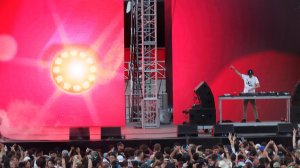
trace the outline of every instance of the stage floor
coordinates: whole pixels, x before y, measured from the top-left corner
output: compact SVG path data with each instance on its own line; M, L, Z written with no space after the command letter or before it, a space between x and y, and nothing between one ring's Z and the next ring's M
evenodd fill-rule
M7 135L2 135L3 138L1 140L6 142L13 141L70 141L70 128L52 128L46 127L48 128L31 128L26 132L12 132ZM121 133L122 139L126 140L145 139L163 139L178 138L178 125L168 124L163 124L158 128L148 128L148 129L137 127L137 124L131 123L121 128ZM285 122L249 122L245 123L234 122L230 123L222 123L222 125L232 125L236 128L247 130L252 128L256 129L258 128L260 129L268 127L273 127L276 129L279 123L287 123ZM212 131L213 125L204 126L198 125L198 137L213 137ZM89 140L94 141L101 141L101 127L89 127ZM252 137L257 136L276 135L276 130L274 130L268 134L263 131L262 135L258 132L252 132L254 133L249 132L242 136L250 136Z
M124 127L121 127L121 138L113 138L101 139L101 128L97 127L89 127L90 135L89 139L81 139L80 134L77 139L70 139L70 128L38 128L25 133L12 134L15 138L4 137L0 139L1 142L10 146L16 143L27 148L33 147L48 150L58 147L61 149L69 148L71 146L79 146L83 148L100 148L105 150L111 145L115 145L121 141L127 146L136 147L142 144L146 144L152 147L155 143L159 143L163 146L171 146L175 143L184 144L191 143L196 144L200 144L204 147L211 147L217 144L228 144L229 142L227 137L228 133L220 135L213 135L213 126L196 126L198 131L198 135L190 135L178 136L178 129L179 125L167 124L169 125L162 125L158 128L145 129L136 127L136 124L128 124ZM235 129L241 128L243 130L254 130L254 133L236 133L238 139L243 138L250 140L256 143L267 142L273 139L276 143L288 146L292 145L292 134L289 133L285 134L277 134L277 125L285 122L263 122L259 123L251 122L246 123L221 123L225 125L230 124L234 125ZM259 130L263 130L272 127L272 132L268 133L259 133Z

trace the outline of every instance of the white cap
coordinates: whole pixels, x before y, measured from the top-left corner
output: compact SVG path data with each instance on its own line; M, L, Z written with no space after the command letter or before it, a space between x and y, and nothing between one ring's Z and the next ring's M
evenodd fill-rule
M117 159L119 162L123 162L125 159L122 155L118 155L117 158Z
M105 158L103 158L102 162L103 160L103 163L109 163L109 161Z
M279 162L274 162L273 165L274 168L280 168L280 166L281 166Z
M23 161L26 162L27 161L31 159L29 158L31 157L28 156L24 157Z
M230 168L230 167L224 160L220 160L218 164L218 167L223 168Z
M68 154L68 150L63 150L62 153L63 156L67 156Z
M253 162L251 160L248 159L244 162L246 163L250 163L253 167Z
M243 162L238 162L238 165L236 166L245 166L245 163Z

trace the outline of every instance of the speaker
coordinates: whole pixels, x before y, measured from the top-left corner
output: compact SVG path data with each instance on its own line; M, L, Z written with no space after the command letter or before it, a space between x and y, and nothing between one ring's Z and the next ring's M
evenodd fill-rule
M292 123L280 123L276 126L278 127L277 134L282 135L291 134L291 136L294 128L297 130L298 130L298 124Z
M300 82L299 80L295 86L294 90L291 97L291 104L292 106L296 106L300 107Z
M101 139L122 139L121 132L121 128L119 127L102 127L101 130Z
M234 128L233 124L217 124L219 125L214 125L214 136L228 136L228 133L234 133Z
M206 82L203 81L197 85L194 90L195 94L196 94L198 99L200 102L202 107L207 108L215 108L215 105L213 93L212 93L210 88Z
M213 108L193 108L189 110L189 116L190 124L201 125L212 125L216 124L216 110Z
M72 140L90 140L90 132L89 128L85 128L81 127L82 128L70 128L69 133L69 139Z
M186 136L192 137L196 137L198 136L198 132L197 125L178 125L177 128L177 133L178 137L188 137Z

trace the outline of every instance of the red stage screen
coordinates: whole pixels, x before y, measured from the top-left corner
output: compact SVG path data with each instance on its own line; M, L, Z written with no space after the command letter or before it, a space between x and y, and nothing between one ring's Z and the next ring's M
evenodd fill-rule
M172 30L173 88L174 124L181 124L185 119L183 110L191 108L195 102L193 90L201 81L206 81L210 87L214 95L215 102L217 108L218 97L225 93L240 93L243 89L243 80L228 68L232 64L242 73L246 73L248 69L252 68L259 80L261 87L256 91L285 91L292 92L296 83L300 78L300 50L298 45L300 44L300 35L299 31L300 26L299 17L300 14L297 9L300 4L298 0L286 1L279 1L268 0L264 1L254 0L236 0L222 1L218 0L200 1L172 0ZM258 110L261 121L278 121L282 118L286 118L286 110L285 101L262 100L257 102ZM229 101L223 103L223 120L241 121L242 116L242 101ZM248 121L254 120L254 116L251 108L249 104ZM217 109L217 121L219 120L218 109Z
M49 0L45 1L27 0L23 1L15 0L1 0L0 5L0 102L1 131L4 136L6 132L26 132L29 128L46 127L80 127L103 126L121 126L125 124L124 73L123 63L124 59L124 27L123 0L71 0ZM78 76L82 77L89 72L93 72L82 85L75 85L65 82L69 76L54 77L52 73L57 73L63 69L56 68L55 64L63 64L62 57L71 57L76 55L80 56L81 60L73 62L75 66L70 71L79 82ZM94 67L88 67L83 73L78 67L92 65ZM58 55L62 56L56 63L52 62ZM92 59L86 58L89 53L93 55ZM62 89L55 82L62 83ZM63 89L73 89L73 93ZM81 92L84 87L85 91Z

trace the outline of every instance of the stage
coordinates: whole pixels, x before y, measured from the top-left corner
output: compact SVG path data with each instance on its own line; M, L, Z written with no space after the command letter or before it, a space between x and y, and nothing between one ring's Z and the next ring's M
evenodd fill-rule
M178 131L179 127L185 127L184 132L189 133L194 133L197 128L197 137L213 137L215 136L213 132L215 125L188 125L190 124L178 125L168 124L160 125L160 128L154 128L148 129L142 128L138 126L140 124L130 123L125 126L121 127L103 127L109 130L107 131L105 136L112 137L117 136L122 137L118 139L128 140L149 139L164 139L177 138L179 133ZM106 139L101 139L101 132L102 132L100 127L69 128L65 127L60 127L52 128L48 127L42 128L32 129L26 133L22 132L9 134L10 135L1 140L5 142L16 141L22 141L22 138L26 139L26 141L69 141L72 133L73 140L80 139L81 136L86 136L86 132L79 131L71 133L70 129L82 129L88 129L89 133L89 141L100 141ZM235 122L217 124L216 126L222 128L232 126L234 130L226 132L226 130L222 131L222 133L227 134L230 132L249 137L253 137L260 136L261 133L265 135L274 135L278 134L278 127L283 125L287 128L283 128L285 132L291 134L292 132L288 132L292 127L299 126L288 122L269 121L267 122L249 122L245 123ZM113 133L116 131L109 133L110 129L119 129L120 133ZM8 137L12 135L15 137L21 137L18 139L12 139Z
M256 143L268 142L271 138L273 140L278 144L283 144L287 146L292 146L292 136L291 132L287 132L287 129L291 129L290 127L296 125L283 122L262 122L258 123L254 122L242 123L232 122L234 123L223 123L218 127L226 129L218 133L214 132L217 126L207 125L208 126L182 125L175 125L171 124L161 125L160 128L150 129L137 128L135 123L120 128L121 132L121 137L110 137L105 139L101 139L101 129L93 127L89 128L90 132L89 139L77 135L78 137L74 139L70 139L70 131L68 128L52 129L48 128L41 129L26 137L32 137L32 140L12 139L2 137L1 142L9 146L15 143L28 148L29 147L42 148L47 151L57 147L61 149L69 148L71 146L79 146L83 148L100 148L105 150L110 145L116 145L119 141L123 142L125 146L136 147L142 144L146 144L151 147L156 143L159 143L163 146L171 146L175 143L185 144L189 143L200 144L204 147L210 147L217 144L228 144L229 142L227 138L228 132L228 125L232 128L238 139L244 138L250 141L250 140ZM51 139L51 133L54 136L60 135L61 139ZM278 132L279 128L283 125L285 126L283 131ZM197 133L193 132L196 126ZM50 134L44 131L52 131ZM184 133L178 131L182 131L182 126Z

